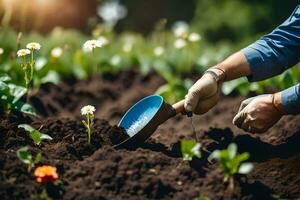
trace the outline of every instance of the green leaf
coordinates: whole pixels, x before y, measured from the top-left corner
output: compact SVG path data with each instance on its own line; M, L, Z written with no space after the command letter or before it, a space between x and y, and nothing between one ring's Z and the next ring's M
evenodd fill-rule
M1 81L0 82L0 90L3 95L3 91L9 92L9 88L7 84Z
M37 164L41 162L42 156L41 152L38 152L38 153L35 158L34 163Z
M204 195L200 195L200 196L193 198L193 200L210 200L210 198Z
M21 101L16 101L18 102L14 103L12 108L15 110L22 112L26 114L33 115L31 116L36 116L36 112L35 112L33 107L30 105Z
M54 139L50 136L46 134L41 133L41 140L51 140Z
M15 85L16 84L8 84L8 85L10 92L11 96L13 96L13 100L12 102L13 104L17 102L27 91L28 90L24 87Z
M60 81L60 75L55 71L52 70L48 72L46 76L41 79L41 83L49 83L58 84Z
M35 129L29 125L27 124L22 124L18 125L18 128L23 128L25 131L30 132L34 131Z
M3 74L5 75L1 75L0 78L0 82L6 82L11 81L11 78L7 75Z
M191 161L193 157L201 158L201 154L200 150L201 146L199 142L198 144L195 140L182 140L181 143L181 152L183 156L183 160L186 160Z
M20 160L26 164L30 164L32 157L30 153L28 151L28 147L22 147L24 148L21 148L17 151L17 155Z
M33 140L36 145L39 145L41 141L41 133L39 131L35 130L34 130L30 132L30 136L32 140Z
M251 172L253 168L254 167L252 163L242 163L239 168L238 173L243 174L247 174Z
M236 156L237 152L237 145L233 143L229 144L229 145L227 149L228 151L229 158L232 159Z

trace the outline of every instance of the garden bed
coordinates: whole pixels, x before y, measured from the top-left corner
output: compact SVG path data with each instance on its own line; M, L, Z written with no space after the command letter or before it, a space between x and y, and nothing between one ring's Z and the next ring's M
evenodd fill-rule
M60 188L52 188L51 196L55 199L192 199L200 195L205 195L213 199L271 199L272 194L290 198L300 197L300 116L284 116L277 125L264 134L256 135L246 133L232 126L231 121L243 98L239 97L224 97L217 106L208 113L202 116L194 116L196 127L197 138L208 151L226 148L229 143L234 142L238 145L240 152L248 151L251 155L250 161L254 163L255 169L246 176L235 176L236 184L234 194L229 194L227 185L223 183L223 176L217 165L207 162L207 153L203 153L202 159L195 159L191 162L183 161L181 155L179 147L179 141L184 138L192 138L192 134L190 120L185 116L179 115L160 126L153 136L139 148L135 150L115 150L110 146L110 142L105 135L113 136L124 131L115 125L130 106L143 97L152 94L164 81L155 74L143 76L131 71L115 75L106 75L102 77L94 77L88 80L80 81L69 79L59 85L47 84L43 85L37 93L31 97L31 102L40 114L38 118L31 119L16 113L6 114L2 113L0 121L0 199L26 199L37 197L41 190L33 175L27 172L26 167L16 156L16 151L21 147L28 145L31 152L42 151L42 164L50 164L57 167L61 182ZM96 109L96 118L91 145L87 144L85 129L81 122L80 107L89 104L94 105ZM53 141L46 141L39 147L35 146L24 130L17 128L18 124L25 122L53 137Z

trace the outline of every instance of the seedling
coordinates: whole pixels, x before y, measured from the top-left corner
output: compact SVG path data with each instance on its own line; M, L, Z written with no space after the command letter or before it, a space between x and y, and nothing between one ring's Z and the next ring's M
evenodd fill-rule
M2 75L1 77L0 75L0 105L4 110L10 112L8 111L14 110L18 111L35 116L36 114L32 106L28 104L21 101L21 97L26 93L27 89L21 86L18 86L10 82L11 78L10 77L6 75Z
M33 159L33 156L29 153L28 148L29 147L24 147L22 148L17 151L17 155L20 160L24 163L27 164L28 168L27 166L27 171L30 172L34 166L40 162L42 157L41 153L40 152L36 154L36 155Z
M51 138L49 135L41 133L40 131L35 129L29 125L27 124L22 124L18 125L18 128L22 128L29 133L29 135L35 144L39 146L43 140L52 140L52 136Z
M82 120L82 122L87 129L88 137L88 144L90 144L91 138L91 129L94 123L93 120L94 122L94 113L96 110L94 106L88 105L86 106L84 106L81 110L81 114L86 117L86 121Z
M30 86L32 82L34 74L35 64L35 60L34 55L35 51L36 51L40 50L41 46L40 44L35 42L30 42L32 43L28 43L26 46L27 49L21 49L17 51L17 55L18 57L22 57L22 62L21 66L24 72L24 76L26 88L28 93L29 93ZM30 56L29 60L27 60L28 55L30 55Z
M197 197L193 198L193 200L210 200L210 198L204 195L200 195Z
M253 168L253 164L248 162L242 163L242 162L247 160L250 156L247 152L240 154L237 153L237 145L233 143L232 143L226 148L228 149L220 150L216 150L209 156L208 160L210 161L214 159L218 162L219 166L223 172L224 174L224 182L226 182L230 181L229 185L230 191L233 191L234 187L234 183L233 176L238 173L241 174L248 174Z
M201 149L201 144L196 142L195 140L182 140L181 143L181 151L183 158L183 160L191 161L193 158L194 157L201 158L201 154L200 147Z

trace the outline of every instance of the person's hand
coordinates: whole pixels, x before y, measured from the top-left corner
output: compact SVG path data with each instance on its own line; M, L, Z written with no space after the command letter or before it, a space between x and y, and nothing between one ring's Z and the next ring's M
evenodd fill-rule
M267 95L262 95L244 100L241 104L239 110L237 114L233 120L233 124L247 132L256 133L261 133L266 131L270 128L284 115L284 111L274 103L274 94L269 94ZM276 99L281 97L279 95Z
M192 112L195 114L201 114L205 113L211 109L212 107L216 105L219 99L219 87L218 78L220 81L222 77L221 76L223 72L218 69L212 69L211 68L210 73L206 73L189 89L185 99L185 104L184 104L186 112ZM221 78L218 77L220 76Z

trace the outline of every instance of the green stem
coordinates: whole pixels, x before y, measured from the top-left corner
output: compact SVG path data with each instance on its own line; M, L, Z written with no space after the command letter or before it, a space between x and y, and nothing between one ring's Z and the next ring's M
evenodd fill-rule
M27 169L28 173L30 173L32 168L32 164L33 164L31 160L30 163L28 165Z
M90 120L90 115L88 115L87 118L87 122L88 136L88 144L90 144L91 138L91 133Z

